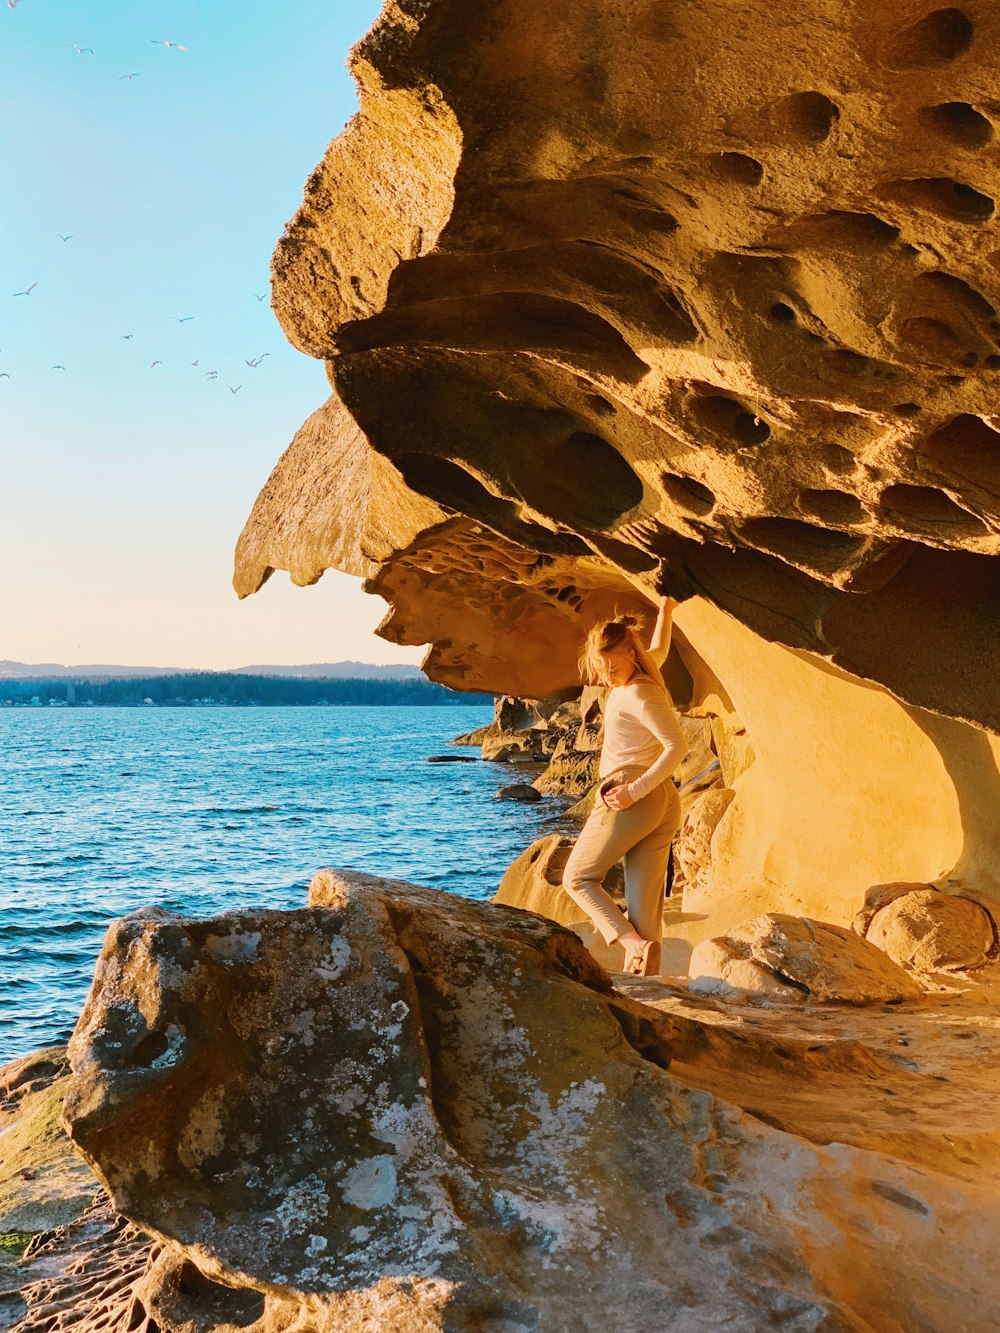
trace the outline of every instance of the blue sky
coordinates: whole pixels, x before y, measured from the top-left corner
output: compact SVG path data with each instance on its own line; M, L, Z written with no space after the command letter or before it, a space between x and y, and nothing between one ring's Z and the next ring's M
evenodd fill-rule
M287 0L281 5L239 6L219 0L128 1L20 0L15 10L0 4L0 139L4 164L0 218L0 375L0 509L5 555L0 572L0 659L225 667L254 662L419 661L422 650L395 648L371 634L387 608L348 577L329 571L314 588L296 589L278 572L257 596L238 602L230 585L234 544L260 486L299 425L328 395L323 366L290 347L269 307L269 261L275 242L298 205L306 178L357 107L354 86L343 65L349 48L370 26L380 8L376 0ZM154 44L154 38L184 43L188 53ZM244 363L267 352L256 369Z

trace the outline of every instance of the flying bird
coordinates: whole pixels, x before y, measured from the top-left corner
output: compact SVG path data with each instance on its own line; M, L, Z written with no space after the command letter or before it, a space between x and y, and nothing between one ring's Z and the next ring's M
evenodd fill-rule
M256 298L259 303L265 299L266 299L266 294L260 294L252 293Z
M65 371L66 367L60 364L56 364L51 367L51 369L56 370L61 370Z
M11 378L11 376L6 372L0 373L0 378ZM10 6L13 7L13 5Z
M142 72L135 72L133 73L126 73L119 77L118 81L126 80L131 81L135 77L140 77Z
M193 367L197 367L201 363L197 360L190 363Z
M92 48L83 48L72 42L66 45L74 48L78 54L88 53L92 55L95 54Z
M153 368L158 365L162 364L162 361L158 360L153 360L155 361L151 363L150 368Z
M229 388L230 392L235 395L237 393L238 393L242 385L234 387L228 385L225 387Z
M57 233L53 235L55 235L64 242L66 242L70 239L74 239L73 234L64 235Z
M171 316L170 318L182 323L190 320L194 318L193 316L183 317L175 317Z
M152 44L158 44L162 45L166 48L173 48L185 52L189 51L188 47L179 43L167 40L157 39L150 39Z
M126 335L121 335L118 340L127 340L132 339L135 335L130 334Z
M29 295L37 284L37 281L31 284L29 288L11 295L15 296Z
M205 378L213 379L217 378L218 372L214 370L205 373Z

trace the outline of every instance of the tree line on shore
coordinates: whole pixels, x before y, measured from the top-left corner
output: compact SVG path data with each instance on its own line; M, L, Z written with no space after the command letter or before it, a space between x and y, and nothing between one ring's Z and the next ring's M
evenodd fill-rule
M163 706L448 705L493 704L493 696L454 691L426 679L316 678L261 676L232 673L201 672L151 677L101 680L24 678L0 680L0 706Z

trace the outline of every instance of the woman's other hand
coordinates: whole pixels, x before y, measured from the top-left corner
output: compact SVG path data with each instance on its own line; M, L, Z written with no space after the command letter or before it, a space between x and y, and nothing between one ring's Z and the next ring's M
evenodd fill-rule
M608 789L603 794L604 803L609 808L615 810L626 810L635 803L628 792L627 785L623 784Z

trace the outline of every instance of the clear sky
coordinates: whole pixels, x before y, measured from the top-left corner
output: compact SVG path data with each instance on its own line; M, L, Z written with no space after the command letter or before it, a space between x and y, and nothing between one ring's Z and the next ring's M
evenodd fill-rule
M280 572L255 596L239 602L231 588L233 547L258 491L299 425L328 395L323 366L290 347L270 309L269 260L275 243L299 203L306 178L357 107L354 86L344 67L347 50L375 20L378 0L283 0L282 4L239 5L223 0L20 0L14 9L0 2L0 138L3 166L0 215L0 376L0 456L0 659L215 667L357 659L375 662L419 661L423 650L390 646L371 633L387 608L349 577L330 571L313 588L298 589ZM182 43L189 51L154 44L158 39ZM257 368L244 363L267 352Z

